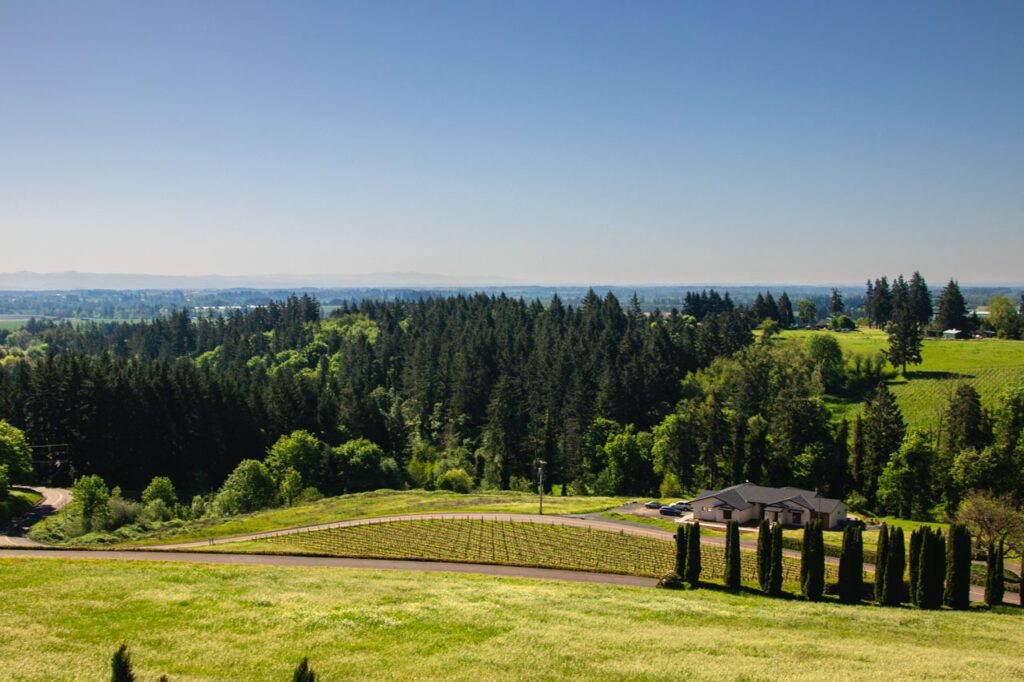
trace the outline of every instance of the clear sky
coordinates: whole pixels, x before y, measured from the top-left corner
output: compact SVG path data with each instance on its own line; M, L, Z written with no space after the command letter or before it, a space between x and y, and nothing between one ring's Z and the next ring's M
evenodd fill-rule
M548 0L541 2L252 2L32 2L0 0L0 270L229 274L414 272L548 283L798 282L839 283L917 269L933 280L1024 281L1024 2L611 2Z

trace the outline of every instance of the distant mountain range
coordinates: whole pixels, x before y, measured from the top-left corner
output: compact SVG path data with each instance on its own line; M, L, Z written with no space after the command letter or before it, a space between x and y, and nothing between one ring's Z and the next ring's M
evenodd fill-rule
M373 273L362 275L324 274L301 275L285 274L253 275L161 275L138 273L96 273L72 271L44 273L21 271L12 273L0 273L0 290L27 291L109 289L124 290L153 289L312 288L361 287L446 287L497 286L507 284L520 284L511 278L469 278L409 272Z

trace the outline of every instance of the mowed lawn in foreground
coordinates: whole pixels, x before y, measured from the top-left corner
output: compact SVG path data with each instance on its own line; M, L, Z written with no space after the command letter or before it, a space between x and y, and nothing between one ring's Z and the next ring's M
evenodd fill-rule
M909 425L927 428L937 426L941 412L958 383L965 382L975 387L981 396L983 404L990 407L1001 391L1024 380L1024 341L992 339L976 340L953 340L925 339L922 351L923 364L909 366L907 379L897 376L889 384ZM888 338L885 332L875 329L860 329L849 333L821 332L800 330L783 332L781 338L805 341L815 334L829 334L838 340L843 350L864 355L873 354L888 348ZM858 402L850 403L840 401L832 404L833 409L839 414L851 417L860 412L863 404Z
M209 519L190 523L183 527L159 531L128 544L157 544L229 537L266 531L312 525L350 519L383 517L397 515L436 512L536 513L538 509L538 495L508 491L489 491L465 494L443 491L399 491L383 490L327 498L308 504L273 509L222 519ZM612 508L627 502L629 498L599 497L582 497L547 495L544 501L545 514L589 513Z
M108 679L108 658L121 642L129 643L140 679L154 680L164 672L173 680L286 680L301 656L307 656L324 679L487 679L669 680L690 679L1018 679L1024 676L1024 620L1020 616L980 612L922 612L866 606L848 607L707 591L676 591L476 576L321 568L278 568L108 561L20 560L0 558L0 581L4 586L4 606L0 613L0 653L5 679L31 680Z

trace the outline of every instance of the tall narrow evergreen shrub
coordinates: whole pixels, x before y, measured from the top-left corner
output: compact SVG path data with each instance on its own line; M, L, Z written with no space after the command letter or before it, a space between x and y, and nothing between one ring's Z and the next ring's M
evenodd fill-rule
M807 580L807 574L809 566L809 556L812 530L811 532L811 526L812 522L808 522L803 528L801 540L800 573L801 591Z
M694 522L690 527L687 533L688 539L688 547L686 563L686 573L685 577L686 581L690 583L691 587L696 587L699 585L701 569L700 526L699 522Z
M805 547L804 562L802 566L802 571L805 575L802 590L804 595L808 600L817 601L821 599L824 591L824 579L825 573L822 523L818 520L813 520L805 528Z
M685 575L686 569L686 561L688 545L688 524L680 524L675 535L675 544L676 552L674 573L681 578Z
M308 659L304 657L293 672L293 682L316 682L317 678L316 673L310 668Z
M944 603L951 608L961 610L969 608L970 599L971 570L972 554L972 539L968 528L962 524L954 524L949 528L946 552L946 581L944 597Z
M906 570L906 554L903 529L897 527L890 530L888 557L888 563L885 573L886 586L885 591L885 603L889 605L897 605L906 601L904 577Z
M874 589L876 602L880 604L885 603L886 599L885 591L886 587L885 573L888 565L889 544L888 539L888 527L883 525L879 531L876 549L875 572Z
M919 571L922 533L920 527L912 531L910 536L908 561L909 563L909 595L911 603L917 606L917 602L919 579Z
M740 552L739 525L736 521L730 520L727 525L726 536L725 561L725 574L724 581L727 588L731 590L739 590L741 583L741 569Z
M943 581L945 574L945 545L941 533L933 531L929 528L922 528L922 534L918 580L918 591L916 603L919 608L926 609L936 609L941 606L943 598Z
M772 527L771 554L771 558L769 576L769 594L773 596L779 596L782 592L782 588L784 576L783 569L783 531L781 523L776 522Z
M840 600L845 603L856 603L860 601L863 595L863 543L861 529L855 526L847 526L844 530L839 569L838 591Z
M766 518L762 518L759 524L758 530L757 553L758 582L762 591L768 592L770 579L771 566L772 531L770 522Z
M132 670L131 657L126 644L122 644L113 655L111 661L111 682L134 682L136 678Z
M987 548L987 570L985 590L985 602L991 606L1001 604L1004 596L1003 553L1003 547L1002 542L998 545L990 542Z

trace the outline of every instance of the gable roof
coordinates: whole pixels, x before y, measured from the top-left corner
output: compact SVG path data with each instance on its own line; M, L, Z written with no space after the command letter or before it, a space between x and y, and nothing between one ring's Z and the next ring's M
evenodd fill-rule
M744 483L716 491L705 491L693 499L693 503L704 500L716 499L720 503L714 506L727 506L737 510L745 510L756 504L781 507L793 510L806 509L823 513L832 513L843 503L839 500L819 496L816 492L789 486L780 488L761 486L749 483Z

